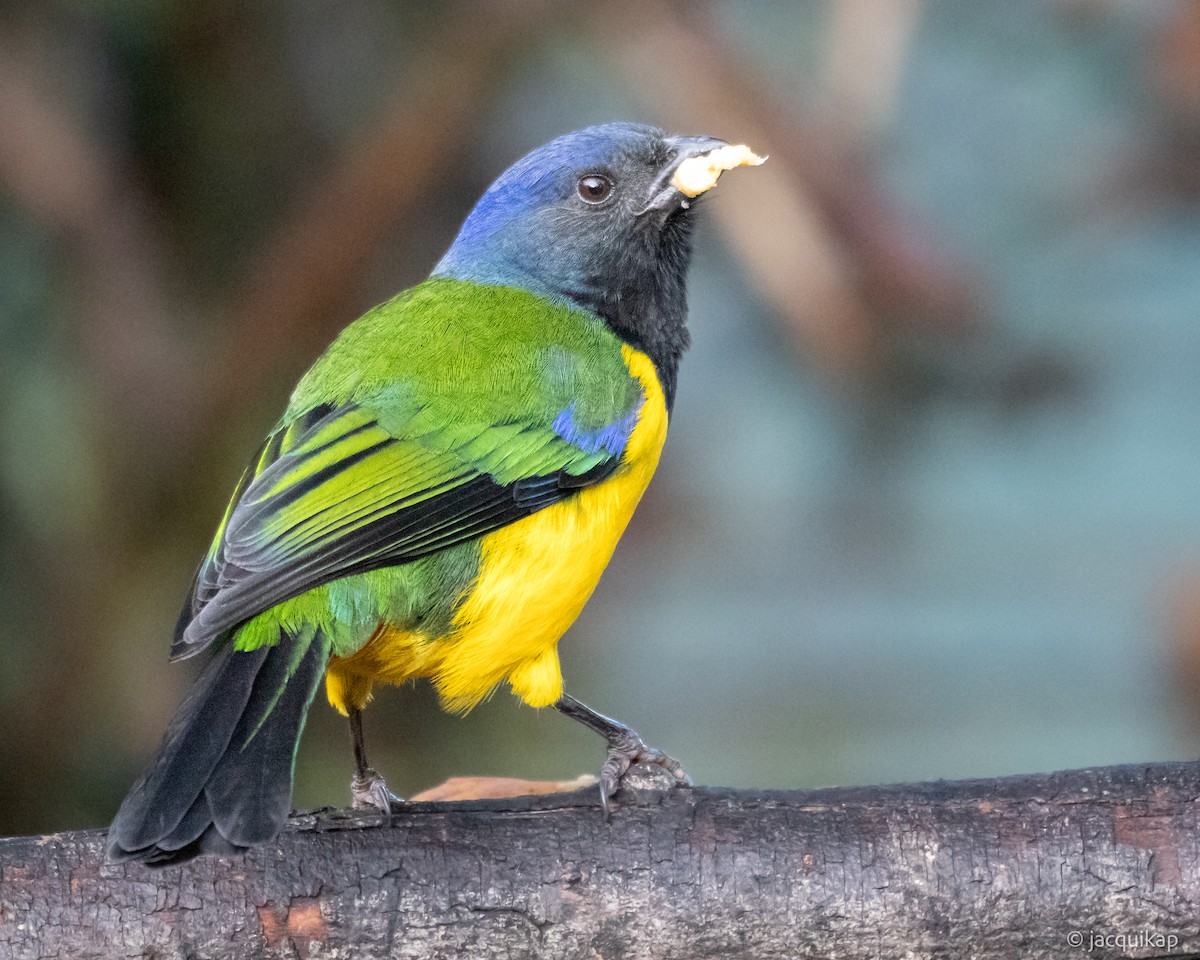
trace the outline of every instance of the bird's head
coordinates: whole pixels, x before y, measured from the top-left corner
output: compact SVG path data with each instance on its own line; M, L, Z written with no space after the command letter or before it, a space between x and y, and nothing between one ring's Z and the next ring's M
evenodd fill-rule
M679 179L680 165L726 147L724 141L705 136L670 136L650 126L619 122L590 127L559 137L516 162L490 186L468 217L453 244L434 270L434 275L521 288L584 309L603 318L621 338L649 354L670 392L678 359L687 344L685 280L691 252L692 213L696 199L715 183L720 170L697 181Z

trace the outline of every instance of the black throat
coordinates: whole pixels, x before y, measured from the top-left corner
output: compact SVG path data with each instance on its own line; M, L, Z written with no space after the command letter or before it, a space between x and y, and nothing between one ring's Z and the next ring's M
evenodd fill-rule
M666 302L658 291L648 291L641 287L630 288L596 311L623 341L647 355L654 365L662 388L668 413L672 412L676 392L679 362L690 341L686 323L686 294L682 284L675 298Z
M675 215L663 227L657 241L643 250L635 263L626 263L622 274L625 280L616 290L596 297L586 307L601 317L624 342L647 355L654 365L662 388L668 413L672 411L676 392L679 363L691 340L686 326L687 314L686 278L691 255L691 217Z

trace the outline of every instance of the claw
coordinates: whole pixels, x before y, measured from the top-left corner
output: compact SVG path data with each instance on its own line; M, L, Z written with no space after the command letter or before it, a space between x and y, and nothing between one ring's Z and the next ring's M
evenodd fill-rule
M672 775L676 786L691 786L691 781L680 763L659 750L645 744L633 729L599 713L565 693L554 705L558 711L582 723L604 738L608 745L608 753L601 769L599 786L601 806L606 821L611 815L609 799L616 791L630 766L636 763L658 765Z
M621 782L630 767L635 764L649 764L661 767L674 777L677 786L691 786L692 782L679 762L659 750L644 743L634 731L627 728L610 741L608 753L601 770L599 788L602 812L606 821L611 819L610 797L619 789Z
M403 800L390 792L383 777L372 768L367 767L362 774L354 776L351 781L351 800L353 809L373 809L385 815L389 815L397 811Z

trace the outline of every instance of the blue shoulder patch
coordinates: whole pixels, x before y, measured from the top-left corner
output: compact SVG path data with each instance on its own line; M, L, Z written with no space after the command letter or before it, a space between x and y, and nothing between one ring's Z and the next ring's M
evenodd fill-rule
M624 449L638 421L641 409L641 403L624 416L612 423L593 430L588 430L581 427L574 421L575 402L560 412L554 420L553 428L560 437L589 454L604 452L614 456L619 455Z

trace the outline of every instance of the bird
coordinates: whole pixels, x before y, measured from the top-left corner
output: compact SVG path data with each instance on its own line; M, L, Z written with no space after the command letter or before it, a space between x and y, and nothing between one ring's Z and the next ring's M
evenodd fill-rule
M726 169L762 161L747 149L709 136L675 136L648 125L614 121L563 134L514 163L485 191L428 279L370 310L343 330L297 384L284 413L242 474L192 583L170 647L173 661L210 651L210 658L170 722L154 760L129 791L107 833L107 858L164 867L202 854L232 856L274 839L290 813L295 756L308 710L323 682L329 704L349 719L355 763L352 805L390 814L400 802L366 756L361 715L377 687L426 678L450 712L466 712L504 682L529 706L553 708L598 732L608 744L598 783L603 813L631 762L658 764L679 783L689 782L679 762L643 742L634 731L566 694L556 646L593 591L658 463L675 397L680 358L688 345L686 286L696 202Z

